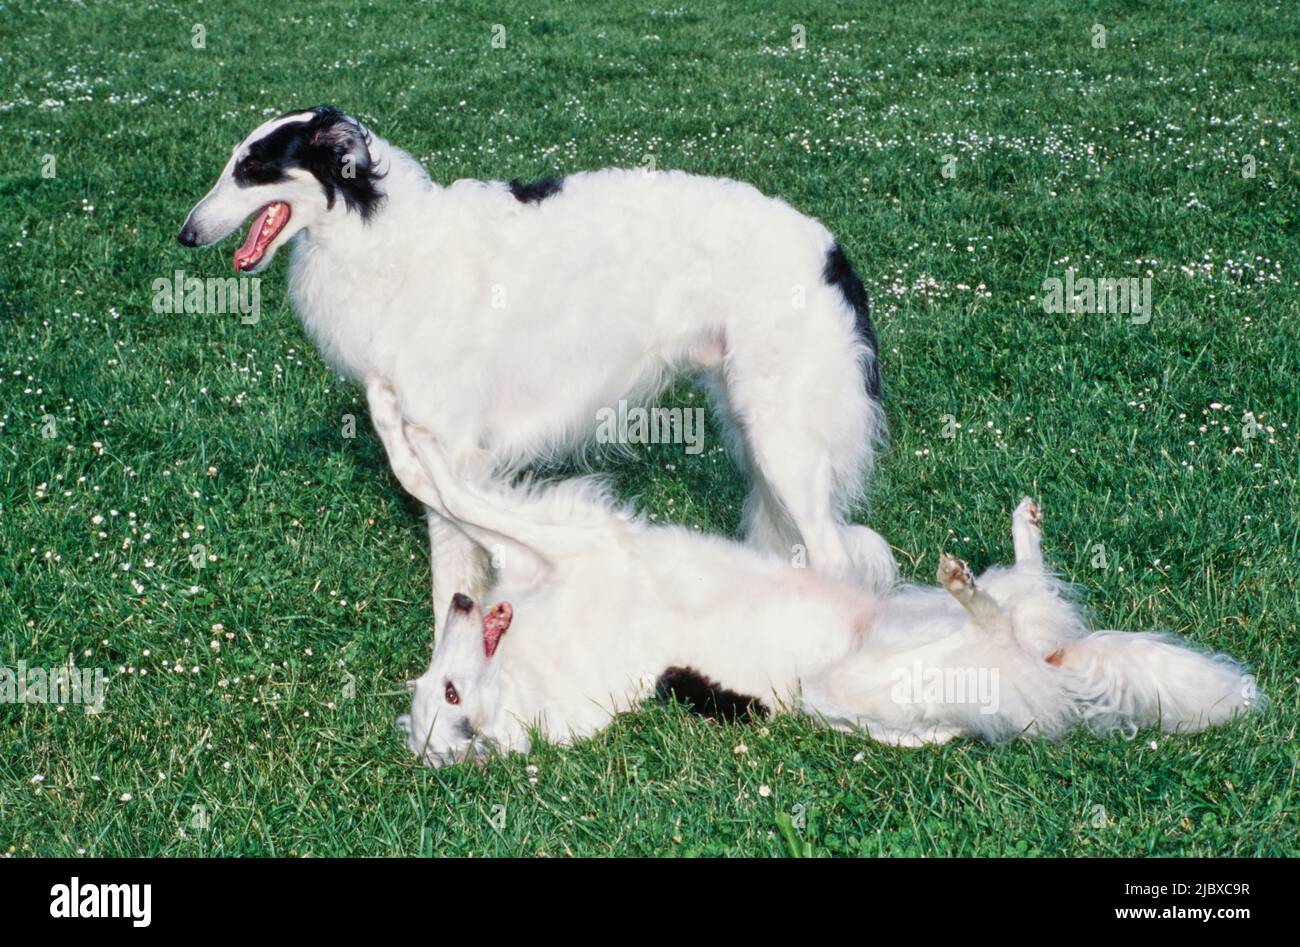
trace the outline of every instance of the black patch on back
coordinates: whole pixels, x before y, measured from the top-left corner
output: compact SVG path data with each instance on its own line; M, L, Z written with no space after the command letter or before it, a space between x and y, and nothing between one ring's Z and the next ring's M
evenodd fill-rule
M845 300L854 311L856 330L860 338L870 349L870 359L864 367L867 393L875 401L880 401L882 390L877 339L870 313L870 301L864 286L841 247L836 242L828 252L822 276L828 285L838 288Z
M311 117L303 121L289 123L249 144L249 154L236 165L233 176L238 185L246 187L285 181L291 168L302 168L315 176L325 192L328 206L333 207L336 196L341 196L349 210L355 210L366 220L382 204L383 196L376 184L384 176L374 169L368 149L371 136L339 110L323 104L310 110ZM280 118L300 113L288 112Z
M553 178L549 177L526 183L518 179L511 180L508 185L511 194L522 203L540 204L544 200L560 192L563 186L563 178Z
M664 702L671 696L695 712L708 718L737 722L746 722L753 716L764 720L768 715L768 709L756 698L728 690L690 667L669 667L659 678L656 684L657 697Z

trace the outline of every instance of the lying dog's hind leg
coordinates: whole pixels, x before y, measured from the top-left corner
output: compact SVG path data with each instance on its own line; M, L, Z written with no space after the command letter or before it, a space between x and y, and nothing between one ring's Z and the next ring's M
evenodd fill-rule
M1012 638L1013 634L1010 616L991 596L976 587L975 580L967 563L956 557L946 553L941 555L937 576L939 583L962 604L975 624L987 632Z
M1030 497L1024 497L1014 512L1012 519L1012 534L1016 566L1039 571L1044 570L1044 565L1041 547L1041 509Z

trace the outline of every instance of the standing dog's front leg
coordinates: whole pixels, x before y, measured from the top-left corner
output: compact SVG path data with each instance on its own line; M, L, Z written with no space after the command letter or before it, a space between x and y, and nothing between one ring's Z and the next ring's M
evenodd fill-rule
M485 550L468 537L457 525L431 509L426 508L430 545L430 558L432 578L432 598L435 620L439 624L449 612L452 599L458 592L477 599L484 593L488 570L488 558Z
M436 511L443 508L440 498L406 439L401 408L395 390L379 376L367 376L367 397L374 426L382 441L394 474L403 487L425 503L430 543L430 561L432 577L432 598L435 620L439 622L448 614L453 597L459 592L475 598L480 597L487 577L487 554L453 521ZM487 468L488 460L481 452L467 449L462 454L466 466L474 473L481 473Z

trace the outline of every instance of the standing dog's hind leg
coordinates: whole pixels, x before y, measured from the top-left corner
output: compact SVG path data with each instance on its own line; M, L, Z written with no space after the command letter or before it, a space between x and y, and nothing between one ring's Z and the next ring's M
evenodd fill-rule
M998 602L985 592L977 588L971 570L966 562L945 552L940 558L937 578L940 584L962 604L976 625L990 633L1012 638L1013 632L1010 617Z
M1016 567L1042 571L1044 567L1041 546L1041 509L1030 497L1023 497L1014 513L1012 519L1012 534Z
M743 457L757 492L747 504L747 532L752 545L775 546L786 558L792 555L790 540L805 546L810 566L820 572L852 578L876 590L893 586L898 568L885 540L860 528L845 527L846 516L870 469L874 443L884 421L875 399L874 358L837 281L848 273L808 273L806 308L794 310L774 294L766 304L727 324L723 366L710 385L711 397L726 406L721 415L733 452ZM866 293L853 275L853 295ZM863 360L871 353L871 372L864 373Z

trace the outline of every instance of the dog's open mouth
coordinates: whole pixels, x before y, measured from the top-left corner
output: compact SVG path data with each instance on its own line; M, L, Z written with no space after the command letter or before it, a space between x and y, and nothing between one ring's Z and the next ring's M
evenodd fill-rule
M244 242L234 253L234 267L236 271L245 271L253 269L262 261L270 244L286 225L291 217L290 205L284 202L273 202L260 209L251 226Z

